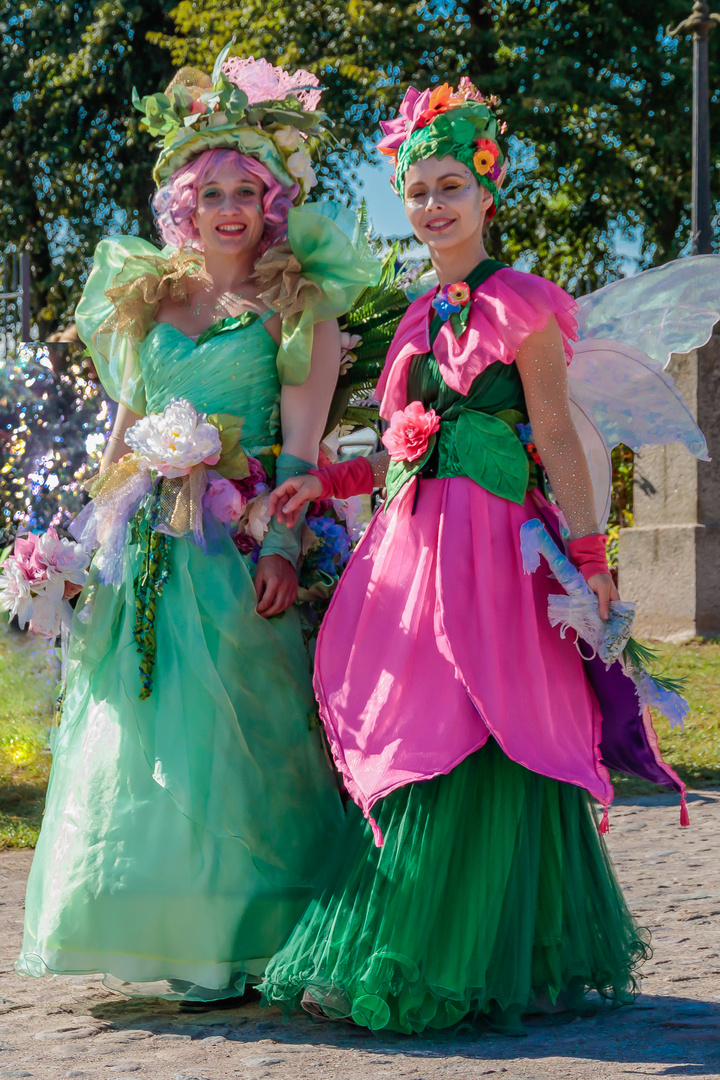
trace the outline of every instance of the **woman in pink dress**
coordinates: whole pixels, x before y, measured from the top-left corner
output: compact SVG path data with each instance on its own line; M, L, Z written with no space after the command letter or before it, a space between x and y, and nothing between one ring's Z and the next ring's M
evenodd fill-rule
M637 967L647 953L647 938L626 908L590 803L591 796L605 808L600 831L605 831L613 792L607 765L683 789L682 783L660 758L649 718L619 666L588 663L548 620L548 594L560 589L543 574L524 574L519 529L538 516L559 540L562 517L546 497L547 477L569 533L569 551L607 618L610 602L617 599L595 513L590 475L568 404L566 365L572 361L576 303L556 285L488 258L483 228L496 209L504 174L496 117L465 78L458 90L408 91L397 119L387 123L380 148L396 160L396 185L417 240L427 244L440 285L411 304L394 337L378 389L389 454L322 469L288 481L275 492L278 517L290 524L307 500L363 492L385 482L389 495L353 555L321 628L314 685L336 764L367 821L352 807L333 878L266 971L265 999L367 1026L409 1033L450 1026L470 1015L506 1032L520 1032L526 1012L594 1010L602 1000L633 1001Z

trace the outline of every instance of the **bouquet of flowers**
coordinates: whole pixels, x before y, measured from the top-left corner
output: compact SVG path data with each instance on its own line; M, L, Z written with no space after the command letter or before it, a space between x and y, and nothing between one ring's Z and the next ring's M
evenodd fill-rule
M9 612L10 618L17 617L21 628L28 626L29 631L53 641L63 628L68 628L73 614L67 599L80 591L86 580L90 557L80 544L60 537L53 527L39 535L32 533L16 538L12 552L8 546L0 559L0 610Z
M233 540L241 553L253 555L255 562L270 521L268 506L270 489L267 473L260 459L247 455L248 475L240 479L228 479L213 475L203 498L203 507L219 521L230 525Z

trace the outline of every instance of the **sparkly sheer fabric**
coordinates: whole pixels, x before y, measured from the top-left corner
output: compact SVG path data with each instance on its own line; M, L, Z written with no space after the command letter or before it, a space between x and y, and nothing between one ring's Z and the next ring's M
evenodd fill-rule
M528 415L533 437L549 479L554 494L567 522L572 538L578 538L598 532L592 485L586 457L571 414L566 367L561 337L555 325L551 323L545 330L527 338L518 351L517 362L523 384Z

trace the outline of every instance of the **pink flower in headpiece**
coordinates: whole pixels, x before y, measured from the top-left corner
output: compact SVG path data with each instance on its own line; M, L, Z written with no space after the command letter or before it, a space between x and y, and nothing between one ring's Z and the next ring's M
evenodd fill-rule
M305 111L314 111L320 102L322 91L318 89L309 89L298 90L299 87L319 87L319 81L316 76L303 69L290 73L280 66L274 66L264 59L232 57L222 65L222 70L229 80L246 93L250 105L262 102L283 100L292 92L301 103Z
M392 120L379 122L385 136L378 145L380 152L395 158L400 147L412 130L419 126L422 114L430 105L431 91L426 89L422 94L415 88L411 86L407 91L400 106L398 116Z
M457 94L465 100L475 100L481 102L485 100L482 94L467 76L462 76L458 86Z
M426 411L420 401L413 401L404 409L393 413L389 427L381 438L393 461L414 461L421 457L427 449L430 438L440 428L440 420L434 409Z

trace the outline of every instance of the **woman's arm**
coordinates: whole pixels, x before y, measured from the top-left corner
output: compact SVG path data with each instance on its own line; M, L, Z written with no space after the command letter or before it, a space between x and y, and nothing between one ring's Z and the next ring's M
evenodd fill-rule
M298 386L284 385L281 391L281 420L283 440L283 453L313 464L317 463L319 448L340 369L340 332L336 320L315 324L310 371L304 383ZM263 555L261 550L254 581L258 599L257 612L265 617L278 615L289 607L297 598L297 575L290 562L282 554L271 553Z
M119 404L111 435L109 437L106 444L100 469L101 474L105 472L109 466L131 451L124 441L125 432L142 417L135 413L123 404Z
M339 374L341 350L339 328L336 319L315 324L310 372L305 382L298 386L284 385L281 391L281 422L283 437L283 451L303 460L317 463L319 447L323 435Z
M551 318L545 329L531 334L521 345L515 359L522 379L533 438L549 477L552 488L565 517L573 540L598 533L593 493L587 461L570 412L566 363L561 333L555 319ZM619 597L609 574L596 574L588 579L588 584L598 596L601 617L608 618L610 601Z

